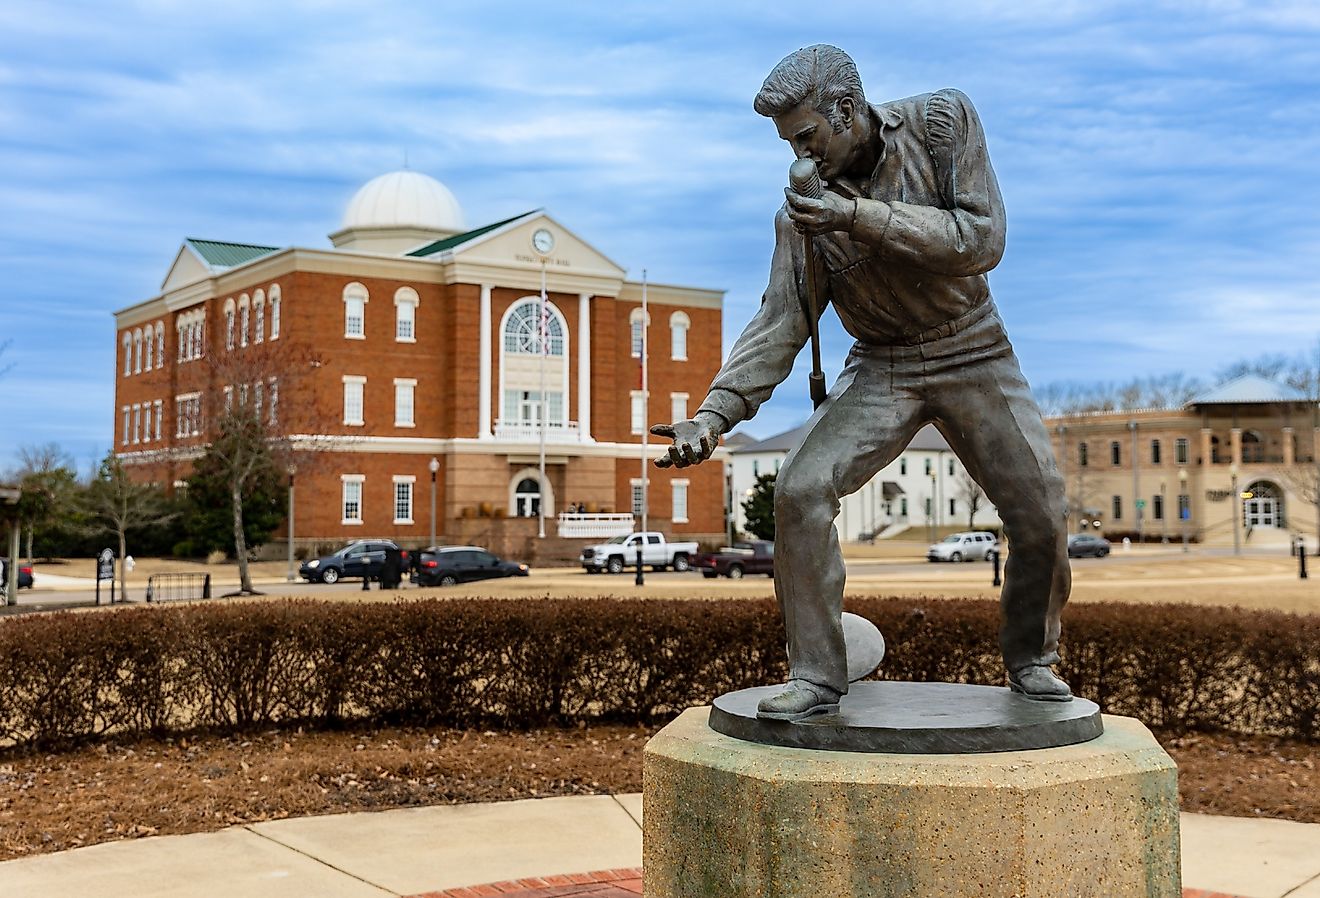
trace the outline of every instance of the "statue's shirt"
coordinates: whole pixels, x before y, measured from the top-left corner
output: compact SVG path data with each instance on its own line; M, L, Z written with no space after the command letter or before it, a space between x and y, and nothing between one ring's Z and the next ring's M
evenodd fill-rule
M944 90L871 107L880 157L868 181L859 184L842 179L826 188L857 201L857 214L850 233L837 232L815 237L821 306L832 303L846 330L863 344L877 346L914 343L991 301L986 273L998 263L1004 249L1005 225L1002 198L986 150L984 134L970 99L957 90ZM760 310L744 330L714 382L702 409L719 414L732 424L749 417L788 374L809 333L805 312L805 270L801 234L795 230L785 205L776 216L776 241L768 285Z

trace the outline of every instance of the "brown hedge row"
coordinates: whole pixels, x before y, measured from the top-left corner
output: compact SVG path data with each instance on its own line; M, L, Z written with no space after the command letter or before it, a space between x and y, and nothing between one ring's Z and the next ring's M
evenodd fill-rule
M0 744L56 745L112 733L129 735L208 728L239 729L298 723L333 726L352 721L519 728L586 720L657 721L730 690L779 681L785 676L782 626L771 601L562 600L558 599L432 601L352 604L302 601L157 607L98 614L60 614L11 618L0 623ZM1320 617L1185 606L1103 604L1072 606L1066 614L1064 675L1077 693L1097 700L1107 712L1134 716L1158 727L1264 733L1320 740ZM848 607L878 623L890 646L880 674L886 678L1002 683L997 647L998 607L988 600L856 599Z

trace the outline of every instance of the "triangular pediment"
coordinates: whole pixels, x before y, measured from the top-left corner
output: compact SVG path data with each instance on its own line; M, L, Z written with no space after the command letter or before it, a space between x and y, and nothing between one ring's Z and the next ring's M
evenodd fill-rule
M212 270L186 241L181 246L162 284L162 293L190 285L212 276Z
M543 257L533 246L533 235L544 229L553 236L554 246L544 257L548 270L555 273L599 276L622 279L626 271L587 242L543 211L536 211L504 223L449 250L455 258L463 262L517 267L530 265L540 267Z

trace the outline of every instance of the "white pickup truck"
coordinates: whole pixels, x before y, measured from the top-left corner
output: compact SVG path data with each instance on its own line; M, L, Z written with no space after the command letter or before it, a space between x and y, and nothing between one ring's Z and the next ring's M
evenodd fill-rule
M656 532L644 532L617 536L604 543L587 547L582 551L580 560L587 573L594 574L604 570L614 574L621 573L625 568L636 564L638 545L642 546L643 564L659 572L671 567L676 571L686 571L690 569L691 560L698 552L697 542L668 542L663 534Z

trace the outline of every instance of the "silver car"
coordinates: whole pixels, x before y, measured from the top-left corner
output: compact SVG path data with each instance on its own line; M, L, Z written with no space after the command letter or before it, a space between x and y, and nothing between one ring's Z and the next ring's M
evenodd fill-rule
M943 561L956 562L988 559L992 551L996 551L998 547L997 539L993 533L980 531L971 531L952 534L940 542L930 546L927 553L927 560L933 562Z

